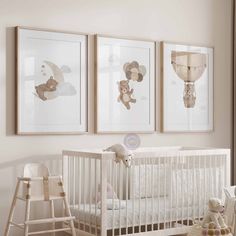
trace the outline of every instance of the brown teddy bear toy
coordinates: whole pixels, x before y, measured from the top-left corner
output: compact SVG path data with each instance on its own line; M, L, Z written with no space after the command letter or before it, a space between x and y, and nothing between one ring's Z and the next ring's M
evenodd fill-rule
M123 69L126 75L126 78L129 80L140 82L142 81L144 76L145 76L146 72L146 70L145 66L141 65L136 61L132 61L131 63L125 63L123 67Z
M46 83L38 85L39 86L35 86L35 89L40 99L44 100L43 101L47 100L47 96L46 98L44 94L46 92L55 91L58 84L58 83L51 75L50 79L48 79Z
M136 103L136 99L133 99L131 96L133 92L133 89L130 90L129 83L129 81L124 80L120 80L122 81L118 82L120 95L119 94L118 101L119 102L121 101L128 110L130 109L130 102L132 103Z

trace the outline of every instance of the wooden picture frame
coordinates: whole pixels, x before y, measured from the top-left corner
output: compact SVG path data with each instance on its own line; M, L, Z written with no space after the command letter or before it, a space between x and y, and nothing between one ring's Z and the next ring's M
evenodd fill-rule
M139 133L153 133L156 129L156 45L156 41L115 37L115 36L96 35L95 40L95 74L96 72L95 93L96 119L95 125L97 133L128 133L132 132Z
M161 111L162 115L161 122L161 131L169 133L204 132L212 132L214 129L214 56L214 50L212 47L194 46L190 45L166 42L161 42L161 88L162 98Z
M17 119L16 132L18 135L69 134L79 134L88 132L88 39L88 35L84 34L41 29L22 27L16 27L17 77Z

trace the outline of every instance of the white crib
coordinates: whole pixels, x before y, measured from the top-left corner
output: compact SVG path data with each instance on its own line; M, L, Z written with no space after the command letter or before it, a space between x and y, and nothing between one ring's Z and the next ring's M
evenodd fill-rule
M207 208L208 199L213 196L223 198L223 188L230 185L230 150L224 149L187 148L179 147L164 147L162 148L141 148L135 151L133 160L130 168L126 168L124 164L114 162L115 154L112 152L103 152L100 150L67 150L63 151L63 175L65 187L67 193L72 215L76 216L75 226L79 235L123 235L131 234L170 235L187 233L191 225L202 218Z

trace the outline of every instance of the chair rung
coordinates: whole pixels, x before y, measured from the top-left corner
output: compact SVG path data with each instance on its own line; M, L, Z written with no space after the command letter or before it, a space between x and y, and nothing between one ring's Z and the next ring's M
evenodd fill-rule
M72 216L67 216L69 217L60 217L50 218L42 219L34 220L26 221L25 224L29 225L38 224L49 223L60 222L73 220L76 218Z
M72 229L70 228L62 228L62 229L48 230L33 232L29 232L28 235L33 235L40 234L51 233L55 232L68 231Z
M10 226L14 226L19 228L24 229L24 224L19 224L12 221L8 222L10 223Z
M17 196L16 198L23 201L26 201L26 199L22 197Z

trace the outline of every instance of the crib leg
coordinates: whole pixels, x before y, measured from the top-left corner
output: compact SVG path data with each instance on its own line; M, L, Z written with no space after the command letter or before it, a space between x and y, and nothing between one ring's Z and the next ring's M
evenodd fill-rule
M53 200L50 200L49 204L50 202L50 214L51 212L50 216L51 214L51 218L55 218L54 205L54 204ZM55 222L53 222L52 225L52 230L55 230ZM53 231L52 236L55 236L55 232L54 233Z

